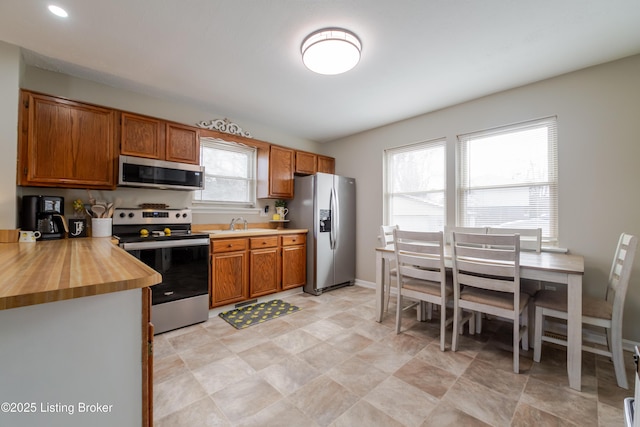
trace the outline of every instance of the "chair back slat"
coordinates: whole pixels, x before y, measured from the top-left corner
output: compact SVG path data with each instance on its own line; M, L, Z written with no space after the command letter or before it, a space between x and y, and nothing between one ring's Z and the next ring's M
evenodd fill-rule
M407 277L415 279L424 280L434 282L439 282L441 278L441 270L428 270L410 266L401 266L399 270L401 275L404 277Z
M542 240L542 228L512 228L490 227L487 230L487 234L519 234L520 238L520 247L521 251L528 251L541 252Z
M463 245L457 245L457 253L459 257L474 258L508 261L514 261L514 252L509 250L507 246L501 245L500 247L492 246L483 247L479 244L468 242Z
M473 260L458 256L457 259L457 267L459 271L468 272L472 272L477 274L489 276L510 277L514 276L514 263L508 263L488 262L485 260Z

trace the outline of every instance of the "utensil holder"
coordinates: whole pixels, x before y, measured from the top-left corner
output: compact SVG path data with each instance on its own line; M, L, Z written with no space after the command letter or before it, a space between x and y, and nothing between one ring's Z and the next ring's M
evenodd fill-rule
M92 218L91 221L92 233L92 237L110 237L112 234L112 218Z

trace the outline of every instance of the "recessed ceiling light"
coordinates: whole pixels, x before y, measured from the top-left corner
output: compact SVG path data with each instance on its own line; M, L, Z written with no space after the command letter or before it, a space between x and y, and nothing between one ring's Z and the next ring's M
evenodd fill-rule
M65 18L68 17L68 13L65 10L58 6L54 5L49 5L48 8L50 12L57 16Z
M302 58L305 65L310 70L320 74L331 75L340 74L350 70L359 62L361 49L361 42L354 34L346 30L333 28L329 29L320 30L311 34L305 38L301 47Z

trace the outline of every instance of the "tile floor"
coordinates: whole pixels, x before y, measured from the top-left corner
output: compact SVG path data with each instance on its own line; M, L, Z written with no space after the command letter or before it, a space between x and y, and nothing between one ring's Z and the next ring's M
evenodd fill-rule
M302 308L299 312L242 330L236 330L218 317L201 324L155 336L154 385L154 426L369 426L624 426L623 399L634 392L617 388L612 364L605 358L583 352L582 393L568 388L564 350L544 345L541 364L532 362L532 351L521 353L520 375L512 373L512 354L509 346L511 326L499 321L484 321L482 335L462 336L459 352L450 352L450 332L447 351L439 351L439 331L437 322L415 322L415 311L407 311L403 321L403 333L395 335L395 306L393 301L383 323L374 322L374 290L357 285L332 291L317 297L306 294L297 294L283 299ZM634 380L632 354L625 353L630 382Z

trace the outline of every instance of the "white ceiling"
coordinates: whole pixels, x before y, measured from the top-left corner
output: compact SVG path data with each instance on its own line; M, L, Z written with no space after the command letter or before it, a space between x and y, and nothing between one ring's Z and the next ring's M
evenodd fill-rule
M301 138L323 142L578 69L640 53L640 1L634 0L183 0L4 0L0 1L0 40L25 48L25 62L32 65L163 98L184 101L221 114L242 126L243 118ZM307 34L326 27L344 27L358 35L363 45L361 61L351 72L336 76L315 75L303 66L299 47ZM51 15L45 7L51 1L66 8L70 16L65 20Z

